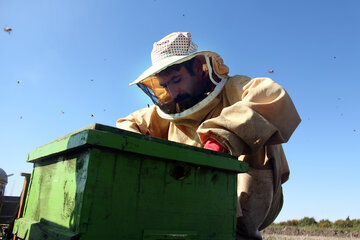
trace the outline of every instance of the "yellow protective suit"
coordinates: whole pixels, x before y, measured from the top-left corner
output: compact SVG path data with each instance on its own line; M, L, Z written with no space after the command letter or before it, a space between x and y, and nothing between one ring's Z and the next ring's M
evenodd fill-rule
M132 131L198 147L202 147L208 138L213 138L228 149L230 154L239 157L239 161L246 161L249 165L249 172L245 174L239 174L238 181L238 193L240 207L238 213L238 239L261 239L260 230L274 221L282 206L282 190L281 185L289 178L289 168L281 144L287 142L301 120L290 97L284 89L269 78L257 78L251 79L246 76L236 76L229 78L222 90L213 101L198 111L188 116L177 119L165 119L160 117L155 106L139 110L124 118L119 119L115 125L119 128Z

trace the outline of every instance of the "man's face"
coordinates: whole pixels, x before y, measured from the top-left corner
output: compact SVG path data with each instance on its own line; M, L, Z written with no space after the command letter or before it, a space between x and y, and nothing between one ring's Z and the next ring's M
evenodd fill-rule
M158 80L160 85L166 89L166 90L174 100L182 109L186 109L191 107L195 105L195 104L199 102L199 95L203 95L203 90L202 81L197 77L196 70L194 74L195 75L191 75L184 66L181 66L178 72L175 70L166 75L162 75L158 76Z

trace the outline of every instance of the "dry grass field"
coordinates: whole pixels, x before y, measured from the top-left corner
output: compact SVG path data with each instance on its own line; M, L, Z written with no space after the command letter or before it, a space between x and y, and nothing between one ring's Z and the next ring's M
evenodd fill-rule
M321 240L350 239L354 239L360 240L360 219L353 219L351 220L348 216L345 221L340 219L333 222L326 219L323 219L318 222L312 217L305 217L299 220L289 220L285 222L275 223L272 224L261 232L264 240L303 240L307 239L312 240Z
M266 240L333 240L344 239L342 240L349 239L360 240L360 233L356 232L346 231L334 229L320 230L314 230L303 228L283 227L285 228L268 228L262 231L263 239Z
M264 234L263 239L266 240L331 240L352 239L356 240L360 239L360 238L350 237L340 237L322 236L298 236L280 235L276 235L268 234L270 235Z

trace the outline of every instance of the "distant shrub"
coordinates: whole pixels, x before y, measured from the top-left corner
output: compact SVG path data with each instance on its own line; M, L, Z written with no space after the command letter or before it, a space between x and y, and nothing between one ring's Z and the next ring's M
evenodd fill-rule
M287 226L298 226L299 224L299 220L289 220L286 222Z
M320 220L318 223L318 227L323 228L331 228L332 226L332 222L326 219L327 220L322 219L324 220Z
M281 222L275 225L284 226L297 226L299 225L299 221L297 220L289 220L285 222Z
M311 218L307 217L302 218L304 219L299 220L299 225L302 226L310 226L315 225L317 224L316 220L312 217Z
M351 222L354 228L360 228L360 219L355 219L351 220Z
M352 221L348 220L336 220L334 223L335 226L342 228L352 228L353 226L353 225Z
M284 226L288 226L287 225L288 220L287 222L281 222L276 225Z

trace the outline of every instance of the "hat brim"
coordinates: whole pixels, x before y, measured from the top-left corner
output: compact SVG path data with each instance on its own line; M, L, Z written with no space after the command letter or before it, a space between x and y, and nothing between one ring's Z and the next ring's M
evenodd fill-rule
M138 84L149 77L154 75L160 72L168 67L172 65L181 63L191 59L192 58L198 55L204 55L207 53L213 53L209 51L199 51L185 56L174 56L168 57L158 62L150 67L141 74L136 80L129 84L130 85Z

